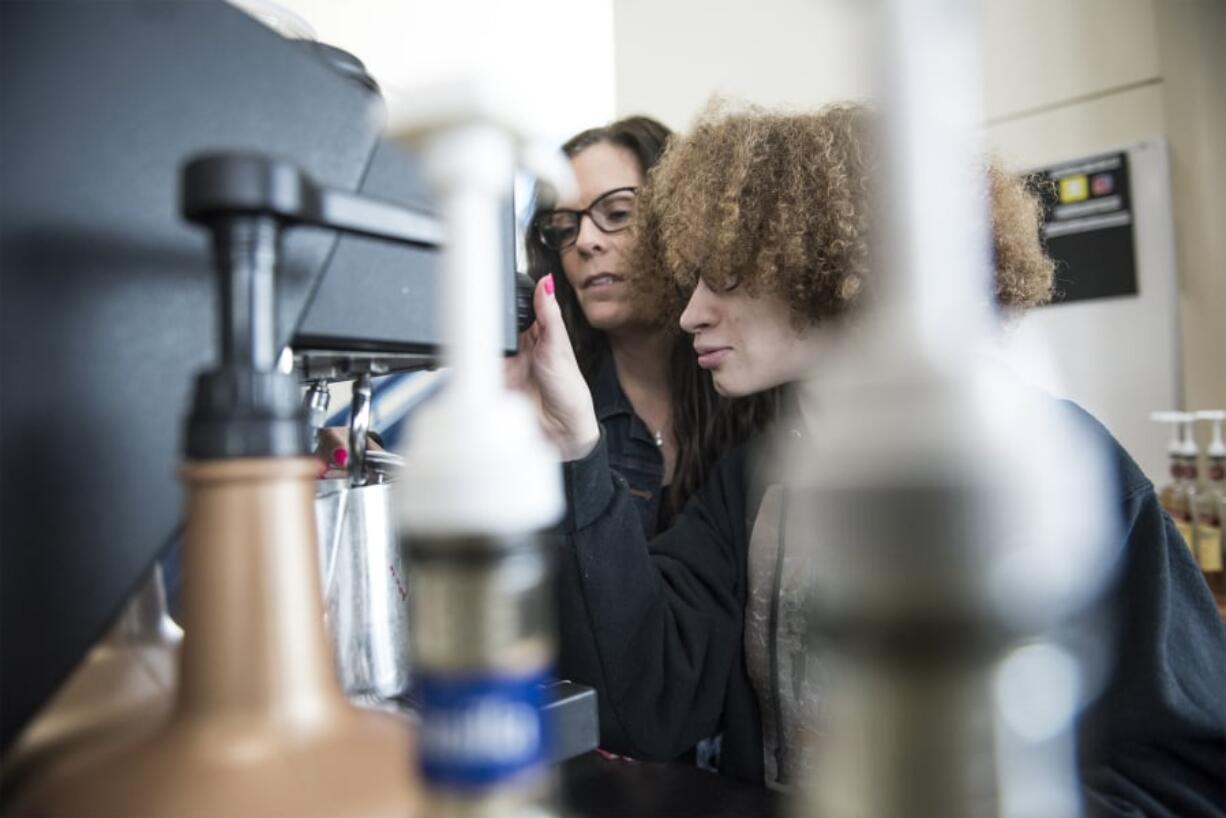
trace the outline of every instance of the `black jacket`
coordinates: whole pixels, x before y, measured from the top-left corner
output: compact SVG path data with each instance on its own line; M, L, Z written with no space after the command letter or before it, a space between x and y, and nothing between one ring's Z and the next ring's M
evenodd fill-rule
M764 780L762 720L746 667L742 641L749 531L763 488L779 478L751 444L726 456L671 528L647 544L624 479L610 469L603 440L587 459L566 464L567 540L559 555L560 661L564 675L598 688L603 746L641 758L670 759L713 732L724 732L721 773L758 782ZM1120 583L1110 602L1117 614L1119 662L1103 693L1082 717L1079 739L1087 801L1093 815L1226 816L1226 631L1188 549L1157 502L1151 483L1102 425L1082 413L1090 431L1114 452L1127 550Z
M632 505L638 512L644 533L650 538L657 530L661 521L663 488L664 460L652 434L635 412L619 382L611 353L606 352L589 384L593 400L595 413L601 426L606 447L609 466L625 478Z

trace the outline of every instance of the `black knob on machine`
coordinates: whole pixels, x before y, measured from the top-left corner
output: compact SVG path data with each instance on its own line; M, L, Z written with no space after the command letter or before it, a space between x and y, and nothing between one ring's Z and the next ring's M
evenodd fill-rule
M533 298L536 283L525 273L517 272L515 277L516 285L516 304L517 332L522 333L536 320Z

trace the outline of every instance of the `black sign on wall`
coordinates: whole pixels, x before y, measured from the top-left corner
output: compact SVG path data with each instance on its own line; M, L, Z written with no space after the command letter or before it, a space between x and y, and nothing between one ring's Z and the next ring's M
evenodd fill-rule
M1136 295L1138 291L1128 160L1128 154L1121 152L1092 157L1032 172L1030 176L1039 182L1044 212L1041 230L1049 253L1056 262L1054 303Z

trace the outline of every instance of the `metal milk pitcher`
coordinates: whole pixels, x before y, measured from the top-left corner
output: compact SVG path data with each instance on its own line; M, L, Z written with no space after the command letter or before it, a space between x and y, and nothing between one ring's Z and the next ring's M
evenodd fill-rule
M334 648L338 677L347 696L359 704L385 704L405 696L409 691L410 648L407 562L399 545L394 507L394 481L403 462L401 458L388 452L367 450L367 437L370 421L371 386L369 375L363 375L355 385L349 433L349 473L346 477L317 481L315 506L318 531L319 561L327 630Z

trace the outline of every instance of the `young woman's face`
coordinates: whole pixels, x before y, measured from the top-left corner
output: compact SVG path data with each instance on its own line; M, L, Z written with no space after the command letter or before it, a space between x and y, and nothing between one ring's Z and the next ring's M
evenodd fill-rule
M774 295L749 296L741 286L724 292L715 292L700 280L680 318L681 327L693 336L693 344L699 366L711 371L715 389L724 397L742 397L802 379L813 362L814 332L810 327L799 331L793 326L791 312L786 302Z
M574 290L583 313L594 329L607 332L623 329L634 322L624 258L631 247L633 231L604 232L589 214L581 217L575 242L560 252L563 272ZM625 148L607 143L598 143L586 148L570 159L578 184L578 199L559 201L558 209L584 210L611 191L642 186L643 174L635 155ZM635 194L626 192L600 201L606 217L606 225L615 226L628 221Z

